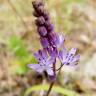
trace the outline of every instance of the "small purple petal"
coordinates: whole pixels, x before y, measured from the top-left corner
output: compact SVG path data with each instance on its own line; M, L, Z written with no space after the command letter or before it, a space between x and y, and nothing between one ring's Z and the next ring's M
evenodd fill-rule
M40 73L43 73L44 69L40 66L36 71Z
M49 44L49 43L47 38L42 38L44 37L40 38L42 46L44 47L42 48L48 48Z
M60 61L63 61L64 63L64 59L65 60L68 53L67 52L66 48L63 48L63 50L60 50L59 53L59 57Z
M58 37L57 33L54 39L54 44L57 48L60 44L59 35Z
M50 68L49 68L45 71L47 71L48 75L53 76L54 74L53 70Z
M36 52L35 51L34 56L38 61L41 61L42 60L42 56L38 53L40 52Z
M75 55L72 61L73 62L79 61L80 57L80 55L76 55L76 57Z
M36 71L40 73L44 72L43 71L43 70L40 65L41 64L28 64L28 67L35 70Z
M34 69L35 70L36 70L40 67L39 64L28 64L27 66L30 68Z
M54 76L49 76L49 80L51 81L55 81L56 80L56 76L52 75Z
M48 52L51 57L55 58L59 55L58 54L57 48L50 47L49 49L48 47Z
M46 65L50 66L48 65L52 64L51 65L55 62L55 59L54 58L50 58L47 62Z
M69 56L72 55L74 55L76 53L77 49L76 48L72 48L69 52Z
M48 58L48 55L46 49L42 49L44 50L39 50L39 54L41 55L42 59L44 59L44 60Z
M58 42L57 47L59 47L64 43L64 39L65 40L63 35L59 35L58 38L59 44Z
M59 53L59 57L60 61L63 61L63 53L60 49Z

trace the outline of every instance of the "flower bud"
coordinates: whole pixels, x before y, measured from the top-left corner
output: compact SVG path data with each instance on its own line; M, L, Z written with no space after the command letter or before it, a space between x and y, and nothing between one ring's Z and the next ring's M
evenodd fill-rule
M44 6L44 3L39 1L33 1L32 3L33 7L35 10L38 9L39 6Z
M33 16L38 17L40 16L35 10L33 13Z
M47 31L45 27L43 26L39 27L38 28L38 32L40 36L46 36L47 35Z
M45 22L45 20L42 15L40 18L39 16L38 20L37 18L35 22L37 26L40 26L44 24Z
M48 48L49 44L48 39L44 37L41 37L40 40L43 47L44 48Z
M43 15L45 19L45 20L49 20L50 18L49 19L49 14L47 10L45 10L43 11Z
M49 32L54 32L54 28L53 24L49 21L46 21L45 24L45 26L48 32L51 33Z

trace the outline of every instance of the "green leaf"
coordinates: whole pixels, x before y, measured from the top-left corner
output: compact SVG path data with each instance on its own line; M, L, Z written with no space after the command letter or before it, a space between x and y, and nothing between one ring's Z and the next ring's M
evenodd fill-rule
M74 2L77 3L83 3L85 1L81 0L63 0L68 4L70 4Z
M80 96L80 95L73 91L66 89L63 88L59 86L53 86L52 91L56 92L65 96L65 95L68 96ZM43 90L47 91L49 89L49 85L45 84L47 85L36 85L29 88L25 91L25 95L23 96L29 96L30 93L34 91L38 91Z
M14 35L15 36L12 36L9 40L9 46L11 49L15 54L17 56L21 58L23 58L29 55L28 54L26 47L25 48L24 43L22 39Z
M9 39L8 46L11 50L11 52L13 52L15 56L15 60L19 62L20 63L17 63L13 66L17 66L15 65L19 66L15 68L14 73L19 74L23 74L28 70L27 65L27 64L33 62L31 63L36 63L36 61L34 57L32 56L30 56L32 55L28 53L27 48L24 44L24 41L20 38L14 35L15 36L13 36ZM12 64L14 64L14 59L13 62Z

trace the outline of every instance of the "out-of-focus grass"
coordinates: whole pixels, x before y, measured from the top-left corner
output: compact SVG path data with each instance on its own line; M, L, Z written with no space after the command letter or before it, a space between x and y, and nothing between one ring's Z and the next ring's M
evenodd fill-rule
M68 90L63 88L59 86L53 86L52 91L54 91L58 93L66 96L66 95L69 96L78 96L80 95L75 92L70 90ZM36 85L29 88L25 91L25 95L23 96L27 96L33 91L46 90L47 91L49 87L49 85L45 84L47 85Z

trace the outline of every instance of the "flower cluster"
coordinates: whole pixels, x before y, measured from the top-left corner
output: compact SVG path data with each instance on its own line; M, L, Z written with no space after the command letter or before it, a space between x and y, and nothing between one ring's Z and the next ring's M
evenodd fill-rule
M55 33L53 24L52 23L50 20L49 13L48 12L44 7L44 3L39 1L36 1L32 2L32 3L34 10L34 16L38 18L35 20L35 22L37 27L37 31L40 37L41 45L42 43L43 48L45 48L49 51L50 56L51 55L53 55L54 54L50 54L51 53L54 51L52 50L56 51L56 47L60 47L59 46L64 40L63 36L60 36L56 33ZM55 53L54 56L55 55L56 55Z
M48 12L44 7L44 3L40 1L36 1L32 2L32 3L34 10L33 14L36 18L35 23L37 27L37 31L40 37L40 41L41 43L43 48L38 51L39 52L34 53L34 55L38 62L38 64L28 64L28 67L33 69L40 73L44 72L45 70L49 76L54 76L56 72L55 73L56 69L55 66L56 62L56 58L60 58L59 59L61 63L61 67L60 68L64 65L74 65L78 63L80 56L78 55L76 55L76 48L73 48L68 52L66 48L65 47L61 50L59 50L59 47L64 44L64 36L62 35L57 34L54 30L54 27L51 21L50 22L50 17Z

